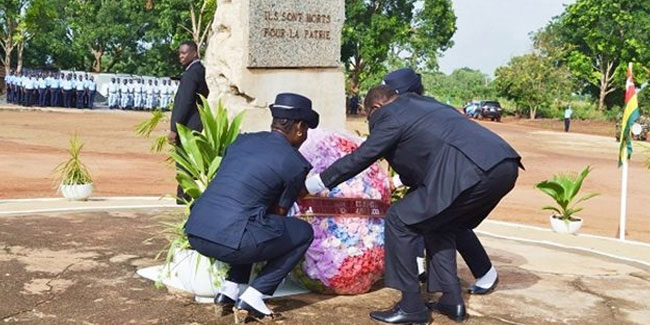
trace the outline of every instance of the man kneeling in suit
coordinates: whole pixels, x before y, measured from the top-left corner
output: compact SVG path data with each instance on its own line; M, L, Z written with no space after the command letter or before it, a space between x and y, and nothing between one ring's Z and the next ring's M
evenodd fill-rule
M405 197L391 206L386 215L385 244L386 286L402 291L401 301L389 310L370 312L370 318L389 323L427 323L431 321L431 314L420 294L416 261L418 253L417 244L420 236L424 237L426 249L431 255L429 270L436 281L430 281L429 291L444 293L440 300L428 307L459 321L465 319L466 312L457 275L456 254L456 234L476 227L514 186L520 164L520 156L499 136L463 116L460 112L429 97L408 93L398 96L393 88L382 84L370 90L364 104L370 111L370 133L367 140L355 151L337 161L319 175L312 176L305 182L309 193L315 194L326 188L332 188L367 168L378 159L385 157L391 166L411 189Z
M313 240L313 230L308 223L297 218L285 217L288 211L300 195L304 195L304 181L312 166L297 150L306 139L308 128L316 128L319 122L319 116L311 107L311 101L304 96L288 93L278 95L271 107L273 118L272 131L240 135L228 148L214 179L192 207L186 229L191 246L201 254L230 264L229 274L214 302L224 311L234 306L235 322L240 323L250 316L257 319L272 318L276 317L262 300L262 295L272 295L281 282L300 260ZM240 285L248 283L253 263L267 262L251 285L240 295Z

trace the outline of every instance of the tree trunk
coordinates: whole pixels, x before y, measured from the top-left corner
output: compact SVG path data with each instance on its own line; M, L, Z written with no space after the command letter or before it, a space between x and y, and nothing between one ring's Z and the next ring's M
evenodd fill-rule
M602 69L603 67L605 71L601 71L602 76L600 81L599 94L599 104L598 109L602 111L605 106L605 99L607 95L613 91L613 89L610 89L614 71L613 70L613 62L607 62L605 66L601 65Z
M9 46L7 46L5 52L5 57L4 61L5 75L7 75L10 73L11 67L11 55L13 51L13 47Z
M104 52L101 48L97 50L91 48L91 51L95 60L95 61L92 68L93 72L99 73L102 72L101 68L102 68L101 64L101 60L103 56Z
M25 44L25 42L19 42L17 45L17 71L20 72L22 71L23 63L23 55Z
M532 121L533 120L537 117L536 116L537 107L531 105L529 111L529 117Z

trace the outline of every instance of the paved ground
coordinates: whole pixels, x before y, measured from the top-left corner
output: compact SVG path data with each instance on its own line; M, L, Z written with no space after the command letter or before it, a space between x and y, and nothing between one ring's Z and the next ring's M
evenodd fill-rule
M102 211L8 214L0 215L0 303L0 317L5 323L90 324L231 324L232 317L215 318L212 306L195 304L190 297L154 287L152 282L139 277L134 272L139 268L160 263L152 259L165 243L155 235L160 231L159 221L173 219L179 209L162 208L157 210L150 208ZM498 291L485 297L466 297L471 316L469 324L548 324L555 323L644 324L650 317L650 263L650 246L641 244L626 244L590 237L561 236L532 228L519 228L498 223L484 224L480 230L481 237L500 273L501 283ZM309 294L271 301L271 305L287 317L285 324L371 324L366 315L372 309L389 307L399 296L379 283L371 293L353 297L338 297ZM630 254L639 262L629 262L579 250L550 246L543 241L554 244L600 249L599 245L609 246L616 252ZM471 276L460 261L462 281L466 287ZM442 316L434 315L436 324L453 324Z

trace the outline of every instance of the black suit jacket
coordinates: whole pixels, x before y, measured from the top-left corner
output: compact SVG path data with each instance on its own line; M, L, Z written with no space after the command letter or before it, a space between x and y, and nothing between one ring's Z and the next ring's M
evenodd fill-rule
M172 111L171 126L172 131L177 132L176 124L179 123L193 130L202 131L202 125L197 107L201 102L199 95L202 95L207 98L209 92L205 78L205 68L201 62L197 61L190 66L183 74L174 100L174 106Z
M412 192L394 206L400 219L407 224L415 224L435 216L449 206L464 191L479 182L483 173L508 158L520 159L519 155L499 136L459 113L456 109L438 102L432 98L409 93L402 95L392 103L378 110L370 118L370 136L356 151L342 158L320 174L323 183L330 189L361 172L383 156L398 174L405 185L412 187Z

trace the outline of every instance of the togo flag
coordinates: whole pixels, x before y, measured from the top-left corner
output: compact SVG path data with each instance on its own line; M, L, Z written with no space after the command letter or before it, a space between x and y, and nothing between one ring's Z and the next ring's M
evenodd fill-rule
M621 121L621 129L619 155L619 168L622 164L624 159L630 159L633 150L632 147L631 127L639 117L638 101L636 93L636 89L633 81L632 66L631 62L628 67L627 74L625 98L625 108L622 120ZM627 151L627 157L625 156Z

